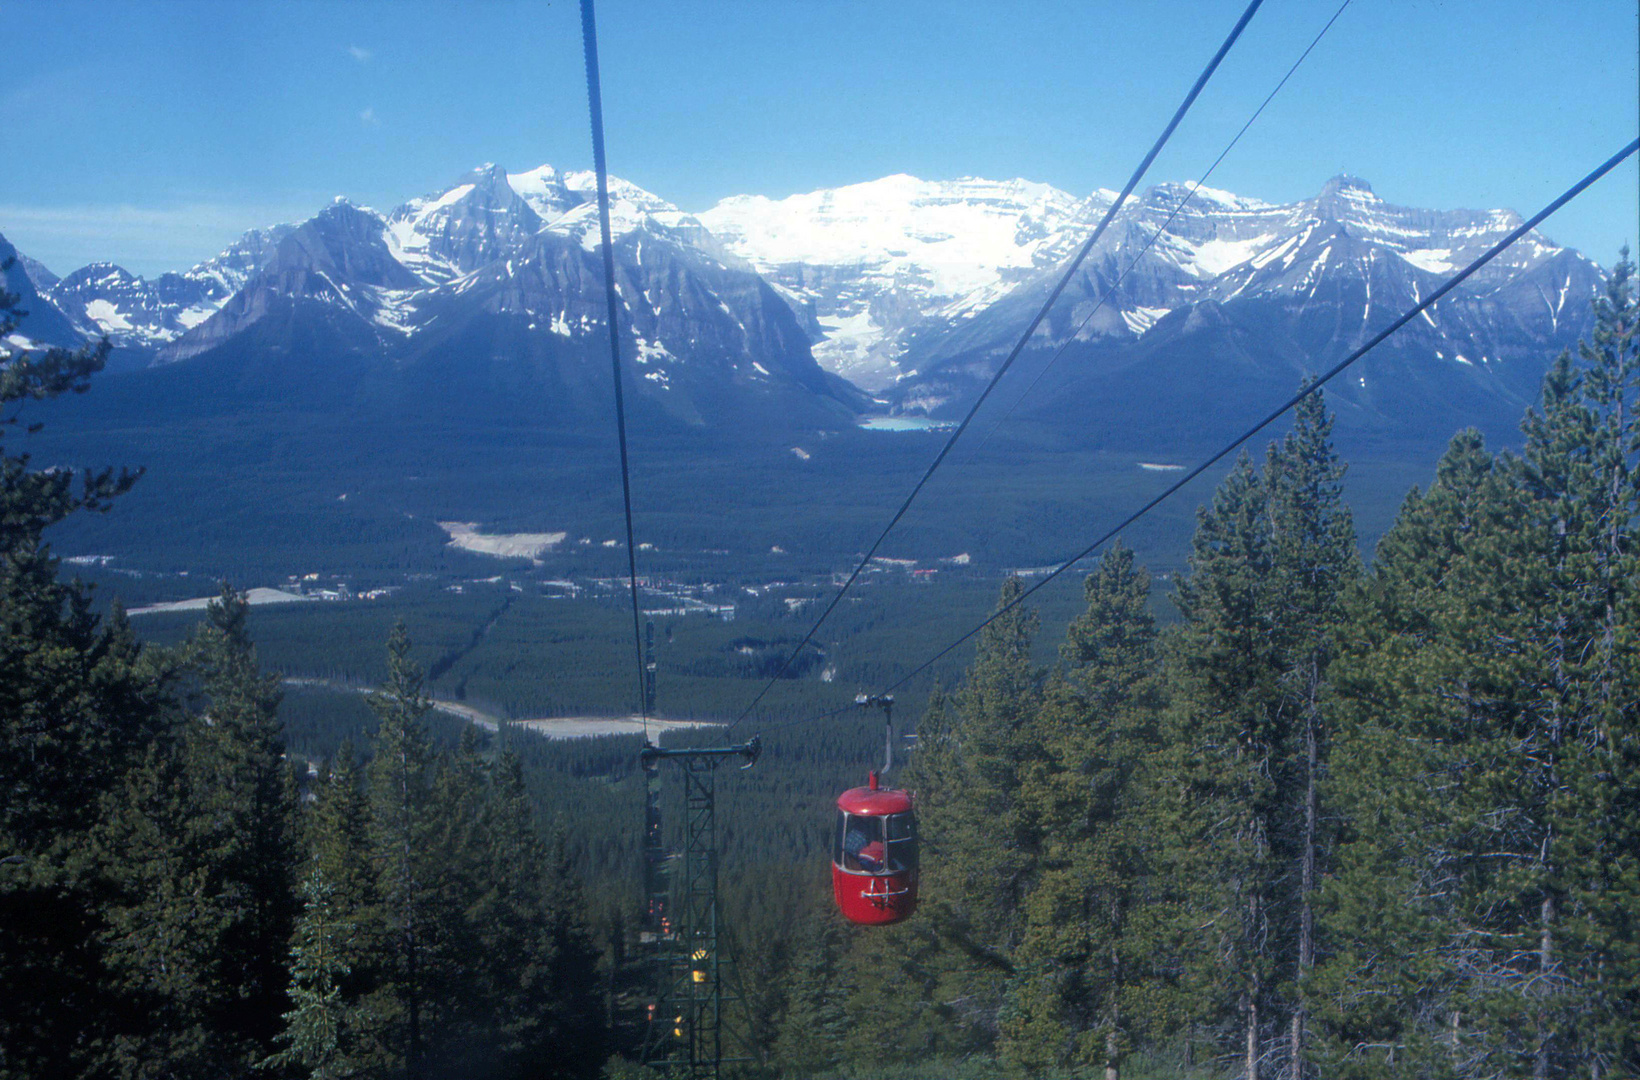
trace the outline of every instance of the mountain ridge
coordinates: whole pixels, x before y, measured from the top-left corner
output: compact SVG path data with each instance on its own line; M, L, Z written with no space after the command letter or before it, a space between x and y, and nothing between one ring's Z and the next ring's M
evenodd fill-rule
M716 396L771 380L851 409L948 416L972 400L1115 196L1102 189L1081 197L1026 179L930 181L899 175L776 199L736 195L694 215L625 180L609 178L626 325L640 392L674 399L664 412L706 423L695 395ZM572 247L590 256L599 246L594 175L544 165L518 174L486 162L445 188L381 213L338 199L306 222L253 230L212 260L148 281L108 264L91 264L58 280L43 267L22 263L24 284L64 318L35 320L59 334L105 335L136 364L181 362L229 346L265 317L316 322L305 338L328 331L393 365L427 358L432 340L459 354L454 328L518 322L491 341L544 364L574 365L561 338L585 352L603 324L602 277L575 269ZM1264 374L1310 370L1380 326L1521 221L1513 211L1428 210L1387 204L1361 178L1330 178L1312 198L1282 205L1211 188L1158 183L1126 202L1027 350L1063 350L1084 377L1127 368L1135 355L1159 356L1186 323L1195 349L1203 326L1244 326L1272 344ZM1394 351L1409 355L1395 379L1427 386L1430 369L1481 366L1445 380L1488 384L1488 409L1500 414L1530 399L1546 357L1587 328L1587 300L1604 276L1592 261L1533 232L1396 341ZM1223 321L1169 318L1203 305L1224 309ZM551 274L528 273L532 258L554 264ZM776 296L789 315L772 314L767 295ZM1209 352L1235 349L1226 339L1205 344ZM498 377L503 357L482 360Z

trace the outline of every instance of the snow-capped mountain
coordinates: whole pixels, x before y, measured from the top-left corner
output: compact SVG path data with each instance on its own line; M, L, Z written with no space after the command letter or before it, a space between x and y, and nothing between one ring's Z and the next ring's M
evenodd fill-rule
M9 353L12 348L29 346L33 344L75 344L80 339L76 329L64 315L45 297L38 282L51 278L50 272L32 259L27 259L4 236L0 236L0 287L17 298L17 307L22 313L12 334L0 343L0 353Z
M706 227L799 305L812 309L822 335L813 348L822 365L870 390L891 385L902 372L900 361L909 347L909 333L930 320L953 321L987 307L1035 272L1051 266L1067 255L1078 223L1108 208L1115 193L1101 191L1084 200L1047 185L1019 179L1000 182L969 177L949 182L927 181L901 174L874 181L771 200L762 196L734 196L699 215Z
M411 200L388 215L386 240L394 258L410 270L424 283L442 284L510 255L545 225L542 217L510 183L504 169L486 163L443 194Z
M909 409L936 409L970 390L976 377L987 377L1056 282L1063 265L1110 207L1115 193L1101 190L1084 199L1025 180L998 182L968 178L944 183L896 175L876 181L771 200L760 196L732 196L699 216L709 229L818 321L814 354L823 365ZM1315 198L1280 206L1214 189L1163 183L1126 202L1032 345L1059 347L1068 337L1109 345L1135 342L1168 313L1195 303L1285 295L1309 301L1332 258L1331 275L1381 281L1375 297L1364 283L1357 319L1372 330L1416 300L1415 292L1470 261L1520 222L1510 211L1433 211L1394 206L1379 199L1364 181L1338 176ZM1519 286L1529 292L1541 286L1548 296L1539 313L1513 307L1508 315L1517 347L1541 351L1543 341L1564 342L1563 315L1581 329L1599 269L1573 252L1559 280ZM1534 233L1469 283L1465 295L1479 298L1564 250ZM1498 358L1472 343L1488 332L1474 320L1454 315L1431 349L1449 357L1467 350ZM1334 228L1364 261L1357 263L1325 239ZM1121 284L1096 310L1096 302L1126 271Z
M485 164L445 190L407 203L384 215L341 199L305 223L289 228L209 317L158 351L167 364L227 349L260 356L327 354L389 361L396 378L425 378L463 385L482 395L527 384L545 391L566 411L602 409L607 405L607 368L600 367L606 314L594 176L542 168L516 175ZM819 408L843 423L864 400L854 387L814 364L807 334L788 305L752 269L722 249L697 219L628 182L611 179L611 207L619 292L640 395L686 423L703 423L772 394L802 414Z
M696 216L623 179L609 178L618 285L641 391L681 418L702 422L702 402L775 388L855 409L866 400L837 375L875 392L896 411L952 414L989 377L1115 196L1101 189L1084 198L1026 180L929 181L899 176L779 199L737 195ZM149 281L108 264L92 264L61 279L21 257L8 278L34 302L33 328L40 340L105 336L144 362L172 363L229 347L275 355L322 352L390 360L399 370L480 371L496 386L509 382L509 365L571 397L593 394L592 362L605 317L594 175L545 166L515 174L486 163L444 188L382 214L340 199L307 222L250 232L212 261ZM1259 378L1285 385L1345 354L1520 222L1511 211L1422 210L1385 203L1361 180L1337 176L1314 198L1278 205L1213 189L1161 183L1127 201L1031 343L1031 351L1069 349L1054 379L1093 378L1117 404L1160 380L1186 378L1229 401ZM1588 259L1533 233L1394 339L1345 392L1345 401L1381 415L1409 403L1412 389L1439 400L1485 400L1500 416L1533 397L1546 359L1589 327L1588 301L1603 275Z
M1513 211L1434 211L1395 206L1381 200L1363 180L1337 176L1314 198L1280 206L1202 190L1168 222L1189 188L1161 184L1123 208L1031 342L1032 351L1069 346L1063 378L1085 368L1090 378L1105 378L1147 356L1145 378L1164 378L1174 350L1237 356L1256 369L1291 380L1326 367L1368 338L1521 223ZM1374 366L1379 381L1428 388L1446 371L1461 382L1487 386L1501 409L1516 411L1534 396L1547 358L1588 330L1591 299L1603 279L1595 263L1534 233L1519 241L1428 313L1387 342ZM995 370L1063 271L1044 268L1003 299L971 315L917 328L899 364L912 371L891 392L898 406L918 412L959 408ZM1343 393L1379 410L1400 399L1385 386L1373 387L1370 369ZM1216 386L1235 364L1208 373ZM1201 338L1208 325L1221 327L1212 343Z
M116 347L147 353L171 343L210 317L269 260L279 241L293 229L291 225L277 225L270 228L250 230L216 257L181 273L168 272L150 281L110 263L93 263L79 269L41 290L85 336L107 336Z
M73 272L53 286L47 294L88 336L106 335L116 347L137 348L152 347L175 339L209 316L227 295L207 279L203 281L181 274L169 273L151 282L111 263L92 263Z

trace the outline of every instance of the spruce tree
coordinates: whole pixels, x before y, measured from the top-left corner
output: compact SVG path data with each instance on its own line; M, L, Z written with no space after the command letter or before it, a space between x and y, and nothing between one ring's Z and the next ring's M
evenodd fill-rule
M464 728L456 752L439 759L431 800L431 873L427 910L437 928L436 943L427 951L422 973L429 998L427 1041L431 1054L448 1069L474 1070L488 1067L495 1050L496 1003L484 970L489 965L472 960L484 955L478 911L492 869L486 839L489 791L488 767L479 754L476 728L470 725Z
M307 827L308 856L302 891L304 904L293 935L290 953L290 1008L283 1013L282 1049L268 1064L338 1077L378 1074L393 1058L368 1000L386 977L383 958L386 951L379 924L372 916L377 911L374 874L370 856L368 810L350 742L345 742L316 785Z
M196 703L202 714L186 726L185 751L187 762L191 838L203 859L224 925L213 949L220 998L212 1007L225 1036L243 1044L246 1060L257 1061L272 1052L288 976L287 953L297 905L294 877L298 861L297 824L284 761L284 740L278 717L278 675L262 675L247 627L249 605L244 596L224 583L220 597L207 606L207 621L193 636L184 652L189 666L197 674L203 698Z
M1330 444L1331 424L1319 391L1298 403L1291 432L1267 454L1266 470L1271 536L1271 612L1278 636L1281 702L1278 707L1293 727L1279 779L1284 804L1277 820L1290 881L1284 903L1290 949L1287 957L1288 1003L1287 1075L1294 1080L1307 1076L1307 1034L1312 994L1309 986L1317 949L1314 903L1329 844L1322 820L1320 790L1330 744L1330 725L1324 711L1327 671L1336 652L1336 639L1344 619L1343 594L1360 574L1352 517L1342 497L1343 466Z
M1313 906L1326 849L1320 793L1330 735L1325 703L1326 676L1343 616L1342 594L1359 570L1350 515L1341 495L1342 467L1330 445L1330 421L1318 392L1299 403L1290 433L1270 448L1261 475L1244 455L1199 519L1188 576L1176 595L1184 620L1170 653L1169 676L1175 689L1158 792L1165 792L1172 850L1161 855L1181 875L1182 915L1212 928L1211 936L1188 942L1181 927L1174 937L1178 948L1194 953L1190 982L1203 997L1197 1014L1228 1042L1231 1028L1246 1077L1257 1080L1268 1059L1286 1063L1286 1076L1306 1076L1310 982L1317 946Z
M545 1028L521 1057L515 1075L522 1077L572 1078L591 1074L608 1055L599 947L586 916L587 900L563 831L553 835L546 851L543 926L546 932L543 947L535 954L546 971Z
M279 1038L287 1047L265 1061L264 1066L296 1068L313 1080L336 1080L356 1074L344 1041L352 1010L344 995L344 982L352 972L345 957L346 948L343 943L351 928L322 865L315 861L302 885L304 905L291 948L290 996L293 1008L283 1014L285 1026Z
M800 927L786 983L786 1007L780 1021L773 1054L783 1076L808 1076L831 1071L841 1064L850 1029L839 990L843 949L840 930L835 919L810 915Z
M1023 903L1034 878L1040 839L1035 822L1020 797L1022 773L1039 749L1030 728L1040 699L1040 673L1030 658L1037 617L1020 605L1011 606L1024 590L1020 580L1011 577L1003 586L996 609L1005 613L982 631L976 657L958 691L923 725L931 735L930 760L920 765L915 779L920 797L919 826L928 846L924 872L932 902L928 906L949 966L938 981L950 984L949 998L962 1001L961 1022L986 1044L996 1037L1005 982L997 973L1008 971L1023 928Z
M175 657L173 675L189 689L165 736L155 739L141 768L130 773L118 806L97 833L97 846L110 870L103 939L111 970L137 1010L148 1014L115 1036L115 1052L123 1070L138 1075L208 1076L247 1069L270 1054L285 1000L286 954L294 917L295 821L277 718L277 679L261 675L244 623L249 606L227 587L208 608L208 620Z
M1144 893L1146 876L1136 780L1142 760L1154 744L1154 723L1158 707L1157 631L1148 607L1149 578L1120 544L1107 553L1085 584L1087 608L1071 625L1061 652L1064 668L1050 683L1033 732L1042 749L1022 778L1021 794L1043 836L1039 879L1027 899L1003 1048L1010 1062L1032 1075L1048 1067L1100 1065L1111 1080L1134 1043L1132 1005L1154 953L1133 934L1129 919Z
M428 1047L424 1028L429 1019L429 976L440 931L434 915L437 868L430 859L435 831L432 803L430 751L422 720L431 707L420 668L411 657L409 635L402 621L394 625L388 640L389 675L383 690L371 696L370 704L378 719L368 777L371 858L375 873L374 934L383 952L373 959L382 979L364 1004L383 1026L382 1037L394 1068L413 1078L425 1075Z
M1618 660L1619 614L1635 587L1637 512L1634 452L1640 396L1640 343L1632 266L1625 253L1595 307L1594 341L1581 344L1577 363L1564 353L1545 380L1540 410L1530 410L1524 425L1527 445L1513 474L1525 497L1529 527L1513 534L1533 545L1513 580L1531 617L1530 688L1518 721L1518 774L1529 792L1514 840L1519 851L1536 857L1518 866L1526 872L1498 883L1538 909L1525 937L1536 949L1520 974L1517 996L1533 1015L1530 1052L1534 1078L1581 1064L1611 1068L1621 1056L1604 1023L1591 1018L1591 1006L1610 1005L1601 986L1616 954L1635 940L1606 905L1610 872L1630 865L1639 836L1626 832L1614 747L1636 723L1640 700Z
M1321 922L1332 951L1317 973L1323 1071L1341 1077L1464 1075L1476 1013L1463 972L1472 969L1474 934L1464 917L1471 870L1465 852L1483 828L1494 802L1468 795L1464 777L1475 765L1487 684L1468 656L1459 631L1487 624L1492 603L1474 579L1470 558L1508 517L1505 489L1477 431L1455 435L1427 492L1412 491L1377 549L1373 577L1351 592L1339 659L1332 669L1340 718L1332 763L1322 791L1341 823L1335 866L1321 893Z
M547 851L536 831L518 757L504 751L493 772L486 855L488 862L487 887L475 914L483 955L487 956L485 997L495 1011L497 1050L502 1060L517 1066L540 1057L558 1034L552 1018L554 949L547 907Z
M214 879L212 860L193 834L198 823L185 744L187 716L153 744L141 766L130 771L120 793L120 808L94 834L98 861L106 867L100 941L112 988L120 997L120 1008L108 1018L106 1061L121 1074L137 1077L206 1077L218 1071L231 1071L244 1047L227 1038L218 1021L223 988L213 954L231 920Z
M1350 716L1334 783L1347 824L1327 919L1341 947L1327 977L1334 1002L1332 1050L1342 1072L1376 1076L1394 1068L1410 1075L1614 1075L1634 1069L1633 919L1617 913L1635 893L1632 761L1636 705L1632 668L1618 644L1633 637L1635 322L1632 271L1624 261L1598 306L1595 342L1557 360L1545 378L1540 405L1527 414L1525 451L1490 462L1473 437L1456 440L1428 496L1414 493L1380 552L1377 580L1360 596L1348 659L1341 665L1340 698ZM1382 792L1351 778L1370 770ZM1394 905L1374 912L1373 889Z
M1256 1080L1275 1003L1270 989L1277 976L1271 930L1272 880L1279 872L1272 849L1271 821L1277 802L1272 781L1285 732L1273 722L1279 669L1263 588L1271 570L1267 538L1267 494L1245 454L1215 492L1211 507L1199 513L1188 576L1178 583L1175 599L1185 620L1171 639L1167 673L1172 693L1164 728L1155 818L1161 829L1155 839L1157 857L1170 867L1173 918L1157 943L1179 974L1165 1010L1180 1027L1203 1023L1228 1054L1239 1047L1247 1080Z
M137 473L34 468L12 440L25 409L63 394L84 392L108 356L108 343L79 350L19 348L11 336L19 315L16 297L0 289L0 792L0 997L0 1077L69 1076L99 1058L129 1012L121 1006L100 954L100 879L105 872L86 840L106 815L115 812L126 777L165 726L165 689L118 612L106 622L92 613L89 588L59 580L59 564L43 537L44 530L77 512L105 510L137 480ZM84 1020L95 1013L110 1020L92 1029Z

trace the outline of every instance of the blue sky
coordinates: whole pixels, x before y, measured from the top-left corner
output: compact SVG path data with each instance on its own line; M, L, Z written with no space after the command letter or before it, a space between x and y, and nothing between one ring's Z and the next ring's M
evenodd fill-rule
M9 56L1 89L6 167L0 177L0 233L60 273L99 258L150 274L206 259L249 226L306 218L337 194L385 210L409 197L441 189L475 164L589 166L590 152L576 2L445 3L0 0ZM1121 184L1238 14L1242 0L784 2L777 0L602 0L599 10L611 170L692 211L739 192L779 196L906 171L927 178L1024 176L1078 193ZM1277 202L1309 196L1339 171L1364 177L1390 202L1435 208L1507 206L1530 214L1640 130L1640 32L1634 0L1357 0L1216 175L1212 185ZM1197 177L1337 6L1338 0L1268 0L1146 182ZM1544 232L1606 264L1640 232L1640 168L1633 160L1547 223Z

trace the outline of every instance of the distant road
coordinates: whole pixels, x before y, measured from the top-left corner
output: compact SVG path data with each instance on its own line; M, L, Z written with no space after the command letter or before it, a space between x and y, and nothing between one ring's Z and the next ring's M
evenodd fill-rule
M644 724L641 717L561 717L539 718L511 721L466 704L433 698L431 702L434 709L467 721L493 733L504 722L551 739L567 739L619 735L644 734ZM313 687L347 693L369 694L376 692L376 688L327 679L306 677L286 677L282 681L284 685ZM656 732L701 727L719 726L722 721L702 721L649 718L648 729Z

